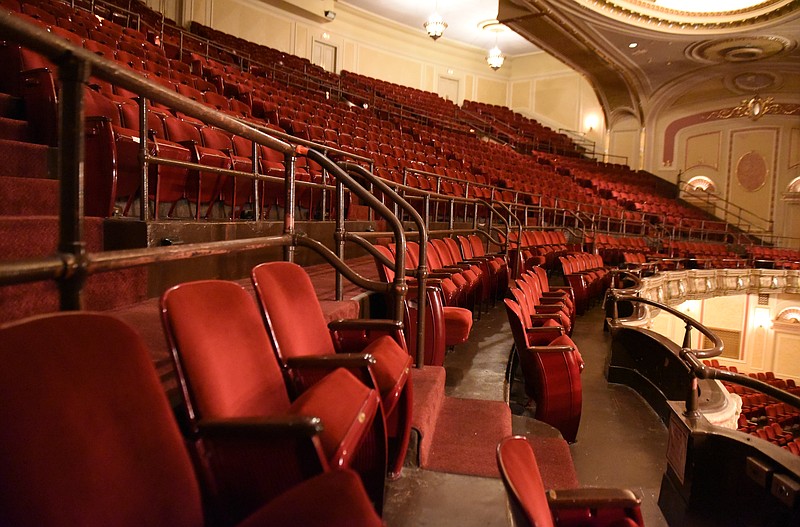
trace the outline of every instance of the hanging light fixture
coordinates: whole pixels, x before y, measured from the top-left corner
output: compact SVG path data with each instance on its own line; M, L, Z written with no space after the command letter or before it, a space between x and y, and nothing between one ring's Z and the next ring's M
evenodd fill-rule
M435 5L435 9L434 13L430 15L427 21L423 25L429 37L435 41L442 36L443 32L449 26L438 13L438 0Z
M489 66L495 71L499 69L504 64L505 58L497 44L497 34L495 34L495 46L489 50L486 60Z
M486 59L489 66L496 71L504 64L505 58L498 45L498 36L500 32L504 32L507 28L496 19L491 19L480 22L477 27L483 31L489 31L494 33L495 39L495 46L489 50Z

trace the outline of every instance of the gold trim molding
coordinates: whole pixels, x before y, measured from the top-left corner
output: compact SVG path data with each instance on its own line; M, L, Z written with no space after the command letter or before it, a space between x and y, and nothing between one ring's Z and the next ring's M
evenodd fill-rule
M744 27L779 18L793 11L800 9L800 3L796 0L767 0L752 7L726 11L712 12L701 12L681 11L660 6L651 0L576 0L583 6L611 18L624 19L626 22L644 26L649 26L656 30L668 31L683 30L713 30Z

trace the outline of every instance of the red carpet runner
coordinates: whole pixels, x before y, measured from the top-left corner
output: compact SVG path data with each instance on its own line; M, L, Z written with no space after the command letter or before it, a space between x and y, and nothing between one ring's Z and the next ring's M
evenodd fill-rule
M422 467L432 470L445 472L488 477L499 477L495 454L496 446L501 439L512 434L510 408L503 402L445 397L442 403L428 455L421 458Z

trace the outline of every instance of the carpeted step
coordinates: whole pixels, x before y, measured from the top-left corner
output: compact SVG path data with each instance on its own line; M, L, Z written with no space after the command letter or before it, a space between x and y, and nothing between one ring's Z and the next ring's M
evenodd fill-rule
M5 139L0 139L0 177L49 178L48 163L48 146Z
M4 260L31 259L53 255L56 251L58 236L58 218L51 216L0 217L0 254ZM83 296L85 310L106 310L122 305L138 302L145 298L147 286L147 271L141 267L93 275L87 280ZM59 301L58 288L53 280L34 283L17 285L0 288L0 323L33 315L58 310ZM99 218L86 218L84 225L86 245L89 252L101 250L103 245L103 220Z
M422 368L412 368L411 373L411 379L414 393L412 411L412 431L414 435L414 446L417 455L411 455L406 458L412 466L421 466L423 458L427 460L438 417L445 397L445 390L446 370L440 366L426 366Z
M0 117L0 139L11 140L15 141L26 142L30 140L29 125L27 121L4 117Z
M512 434L511 413L508 405L501 401L493 401L445 397L436 423L435 430L429 449L421 449L421 462L421 467L436 471L486 477L499 477L496 461L496 448L500 440Z
M5 93L0 93L0 117L4 117L14 119L23 119L25 114L24 109L24 104L22 99Z
M0 178L0 216L23 216L54 215L59 211L59 184L58 180L9 176Z

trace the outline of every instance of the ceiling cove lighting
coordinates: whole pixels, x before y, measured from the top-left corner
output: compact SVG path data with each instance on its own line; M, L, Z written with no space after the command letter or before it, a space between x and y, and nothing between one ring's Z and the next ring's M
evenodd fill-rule
M438 0L435 6L435 11L430 15L428 19L423 25L429 37L435 41L442 36L443 32L449 26L438 13Z

